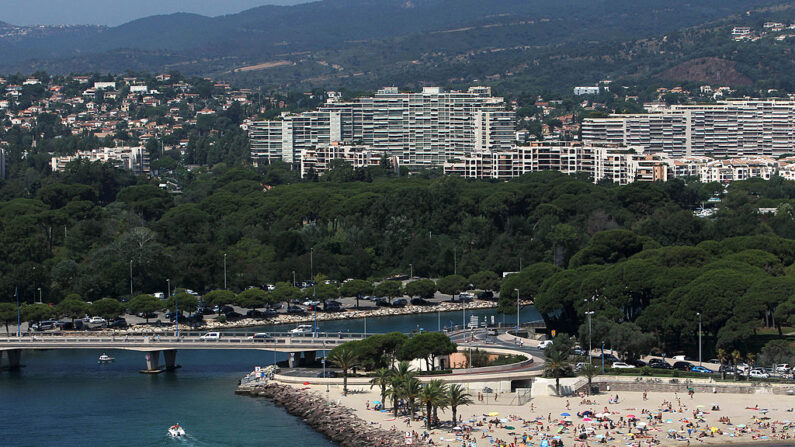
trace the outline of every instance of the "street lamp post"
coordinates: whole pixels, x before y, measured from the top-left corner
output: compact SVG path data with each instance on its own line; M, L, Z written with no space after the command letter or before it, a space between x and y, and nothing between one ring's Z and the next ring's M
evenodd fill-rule
M224 277L224 290L227 290L227 255L225 252L223 256Z
M519 288L515 289L517 296L517 308L516 325L516 329L515 336L519 337L518 336L519 329L520 323L520 318L519 313L520 315L520 293Z
M170 286L170 279L167 279L167 291L166 298L170 298L171 291Z
M410 279L413 279L413 264L410 264Z
M39 304L43 304L42 294L42 290L41 287L37 288L37 289L39 293Z
M602 367L602 374L605 374L605 366L604 351L604 347L605 343L606 342L602 341L601 353Z
M296 284L296 280L295 271L292 271L293 279L293 286L294 288Z
M462 299L462 330L465 330L466 328L466 314L465 309L466 301Z
M317 312L317 307L318 307L317 303L316 286L313 286L313 296L314 318L314 338L317 338L318 334Z
M454 247L454 275L457 275L457 247Z
M130 268L130 294L132 297L133 293L133 273L132 275L133 260L130 260L130 264L129 262Z
M699 366L702 366L702 316L700 312L697 315L699 319L698 337L699 341Z
M589 349L588 353L589 363L589 365L592 365L592 354L591 356L592 348L592 315L595 313L592 311L585 312L587 313L588 319Z
M310 280L314 281L313 266L313 252L314 248L312 246L310 249Z
M17 323L18 321L17 336L18 338L21 337L21 315L19 299L18 288L15 289L15 293L17 308Z
M175 295L175 336L179 338L179 319L178 300L178 295Z

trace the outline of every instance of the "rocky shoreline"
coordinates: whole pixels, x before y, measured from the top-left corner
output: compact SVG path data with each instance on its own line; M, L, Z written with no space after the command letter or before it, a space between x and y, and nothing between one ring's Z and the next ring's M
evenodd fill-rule
M457 303L443 302L436 305L428 306L419 306L411 305L401 308L377 308L365 310L350 310L332 313L318 312L317 321L348 320L360 319L365 317L371 318L441 312L461 311L461 305ZM313 322L315 318L313 312L303 315L281 314L274 318L258 319L244 318L238 321L221 323L211 319L205 320L205 324L194 328L181 324L179 329L185 331L196 330L216 330L255 327L270 325L285 325L307 323ZM161 327L154 327L150 325L141 325L128 328L125 332L144 332L148 333L169 332L173 331L173 325L165 325ZM477 301L467 304L467 310L497 308L497 303L490 301ZM523 301L523 305L533 304L533 301Z
M318 432L323 434L342 447L396 447L405 445L402 431L392 431L374 427L355 415L354 410L328 401L318 394L271 382L266 384L246 385L241 385L236 389L236 394L267 398L277 405L282 407L290 414L300 418Z

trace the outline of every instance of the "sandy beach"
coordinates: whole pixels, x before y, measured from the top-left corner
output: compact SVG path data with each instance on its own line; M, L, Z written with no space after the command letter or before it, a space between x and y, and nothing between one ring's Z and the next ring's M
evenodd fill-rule
M522 406L510 405L512 394L489 396L488 403L480 402L477 390L470 391L476 404L458 408L460 430L452 430L449 421L452 417L449 409L439 411L439 417L446 425L427 433L422 420L409 421L405 415L394 419L389 401L385 410L377 411L374 403L380 400L379 389L366 386L350 386L348 396L343 396L341 386L330 385L328 393L324 385L296 386L319 394L355 410L356 414L374 427L416 433L413 445L426 444L454 447L523 446L541 446L554 440L563 442L565 446L603 445L616 446L678 445L683 446L702 444L721 445L730 443L734 445L752 445L769 444L794 445L795 397L767 394L701 394L622 392L586 397L539 397Z

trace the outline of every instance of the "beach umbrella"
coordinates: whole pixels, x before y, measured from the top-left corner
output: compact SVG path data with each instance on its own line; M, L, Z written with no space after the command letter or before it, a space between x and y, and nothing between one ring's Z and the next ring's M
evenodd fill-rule
M637 417L633 414L632 414L625 416L629 419L634 419Z
M568 413L561 413L560 415L565 417L568 416L572 416Z
M457 426L452 429L454 430L462 430L462 428L458 426Z
M489 414L488 412L488 416L492 417L499 416L499 413L497 412L490 412Z
M635 424L639 427L645 427L647 424L643 422L642 422Z
M382 403L378 400L375 400L371 403L375 404L379 404Z
M592 419L590 418L586 418L588 417L582 419L584 420L582 421L587 422L592 422Z
M698 405L695 407L699 408L703 408L706 406L702 405Z
M714 427L710 427L710 430L714 433L716 433L718 430L718 428L713 426Z

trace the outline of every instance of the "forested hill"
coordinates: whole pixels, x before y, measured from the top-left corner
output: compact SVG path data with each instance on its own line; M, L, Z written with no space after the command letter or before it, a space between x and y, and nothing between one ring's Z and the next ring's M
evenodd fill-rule
M551 325L574 334L583 315L582 299L600 295L601 318L637 324L666 338L691 329L695 312L705 313L705 329L737 344L762 321L770 322L774 310L777 324L789 325L795 297L795 183L779 178L732 183L725 194L723 185L671 181L666 183L598 184L553 172L529 174L508 182L469 181L456 177L417 176L394 178L383 167L355 171L343 165L317 180L300 182L279 164L262 169L217 167L207 174L184 174L184 193L174 196L141 178L109 166L79 160L66 172L39 179L32 175L0 183L0 241L4 251L0 263L0 299L10 302L17 288L23 301L30 301L39 287L46 301L57 303L72 292L88 300L129 295L129 270L132 262L134 294L161 291L166 283L203 292L222 287L225 254L232 290L292 279L293 270L299 280L309 277L310 249L313 253L314 272L330 279L379 278L396 273L407 273L412 263L414 275L436 278L456 273L473 278L484 275L499 279L499 272L523 270L502 282L503 296L510 301L515 287L535 302ZM695 218L692 209L711 197L721 198L720 209L715 219ZM778 214L759 214L759 208L778 207Z
M324 0L318 2L284 7L266 6L231 15L212 18L189 14L148 17L109 29L98 28L90 32L0 37L0 72L44 70L57 73L84 71L166 70L176 68L185 73L221 76L242 68L242 73L270 74L269 62L287 62L274 71L285 71L278 83L359 77L373 81L373 67L383 65L396 70L407 63L425 66L423 59L438 54L466 56L471 52L493 53L516 48L536 48L624 41L654 36L745 12L749 9L789 3L783 0L612 0L503 0L486 2L479 0ZM378 82L388 80L388 76L378 72ZM357 62L355 55L367 56L367 60Z

